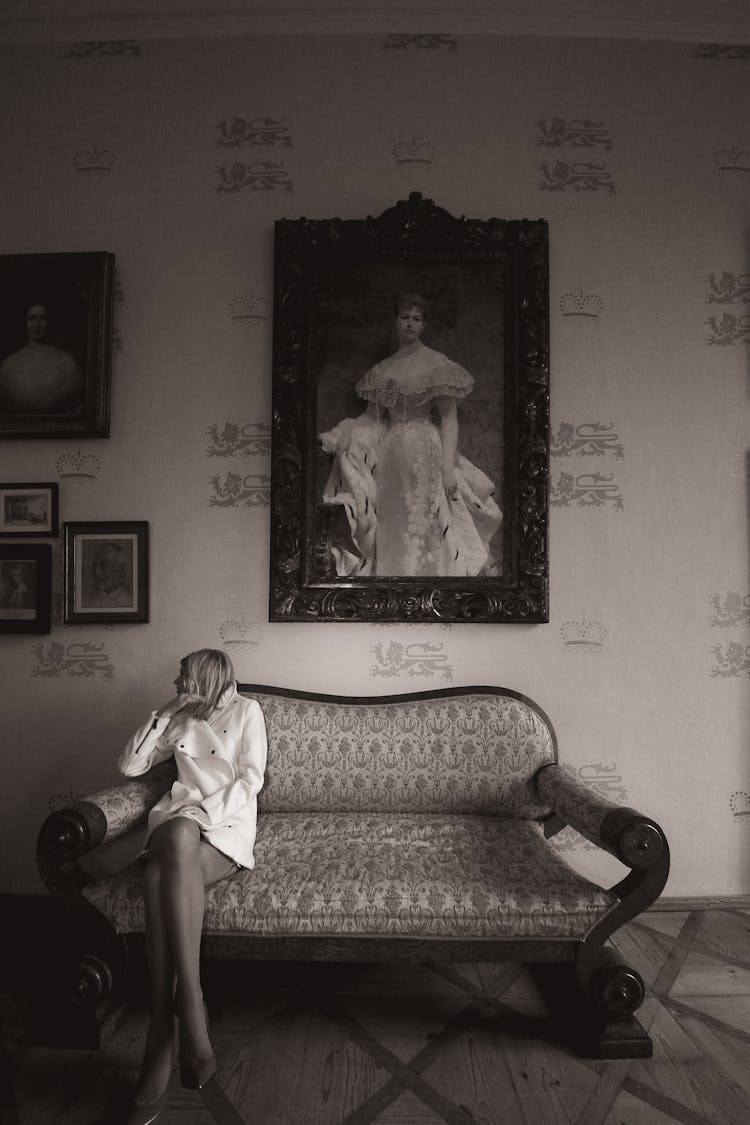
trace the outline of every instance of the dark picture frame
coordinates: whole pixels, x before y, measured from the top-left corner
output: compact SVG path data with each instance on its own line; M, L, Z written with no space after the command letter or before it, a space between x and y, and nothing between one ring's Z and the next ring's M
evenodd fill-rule
M13 483L0 483L0 538L46 538L57 537L59 533L59 523L58 506L59 488L57 482L31 483L11 482Z
M545 220L459 219L415 192L378 216L354 220L283 219L275 223L271 496L270 621L542 623L548 621L549 343L548 229ZM373 512L385 491L382 464L367 467L374 492L351 505L331 483L338 423L357 416L369 405L354 393L355 384L374 365L394 353L395 301L403 292L422 293L430 304L421 341L471 374L474 386L458 403L459 451L488 478L503 521L489 544L487 557L479 572L399 573L399 562L389 564L394 572L378 573L353 530L351 510Z
M51 631L51 569L52 549L50 544L16 544L0 543L0 634L11 633L47 634Z
M108 252L0 255L0 438L109 437L112 342L112 316L115 264L115 255Z
M145 521L87 521L64 523L64 623L69 624L94 623L141 623L149 621L149 524Z

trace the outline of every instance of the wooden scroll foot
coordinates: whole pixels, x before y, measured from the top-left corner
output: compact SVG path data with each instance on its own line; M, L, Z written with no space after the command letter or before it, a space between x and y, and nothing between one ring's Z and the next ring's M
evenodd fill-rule
M583 975L579 964L579 975L587 1001L579 1023L580 1053L587 1057L606 1059L623 1058L647 1058L652 1056L653 1046L650 1037L634 1016L645 996L645 986L639 973L624 962L619 953L611 947L604 947L584 967Z
M593 1017L589 1026L580 1028L577 1050L582 1057L597 1059L629 1059L650 1058L653 1054L653 1044L651 1038L635 1017L602 1021Z

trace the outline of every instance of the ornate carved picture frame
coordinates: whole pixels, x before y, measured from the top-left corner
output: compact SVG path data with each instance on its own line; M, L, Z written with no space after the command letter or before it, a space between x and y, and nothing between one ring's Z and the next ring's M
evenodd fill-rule
M26 254L0 256L0 438L109 437L113 304L115 256L107 252L82 252L78 253Z
M548 618L549 337L548 230L545 221L456 218L415 192L378 216L359 220L279 220L275 229L270 621L445 622L546 622Z

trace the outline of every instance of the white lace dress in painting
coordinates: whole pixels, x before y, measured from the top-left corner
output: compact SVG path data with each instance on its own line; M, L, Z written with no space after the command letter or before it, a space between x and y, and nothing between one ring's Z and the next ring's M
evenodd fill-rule
M456 463L458 496L450 500L443 487L442 446L439 420L435 421L435 398L467 396L473 387L472 375L442 354L420 343L416 349L400 350L368 371L355 387L359 396L377 407L374 418L371 411L355 419L346 419L321 437L323 449L336 455L323 495L324 502L344 506L355 551L333 547L337 575L415 576L478 576L487 568L490 557L489 545L503 518L493 496L494 484L484 472L459 454Z

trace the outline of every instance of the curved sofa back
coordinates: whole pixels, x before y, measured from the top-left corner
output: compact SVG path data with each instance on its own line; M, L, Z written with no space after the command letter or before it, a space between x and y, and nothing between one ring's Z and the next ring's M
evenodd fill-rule
M524 697L505 689L484 687L445 689L415 694L357 698L328 696L240 683L239 691L259 701L264 713L268 738L268 759L265 783L258 799L259 812L335 811L447 813L536 818L546 814L550 807L541 803L530 780L540 766L558 760L554 730L541 709Z

